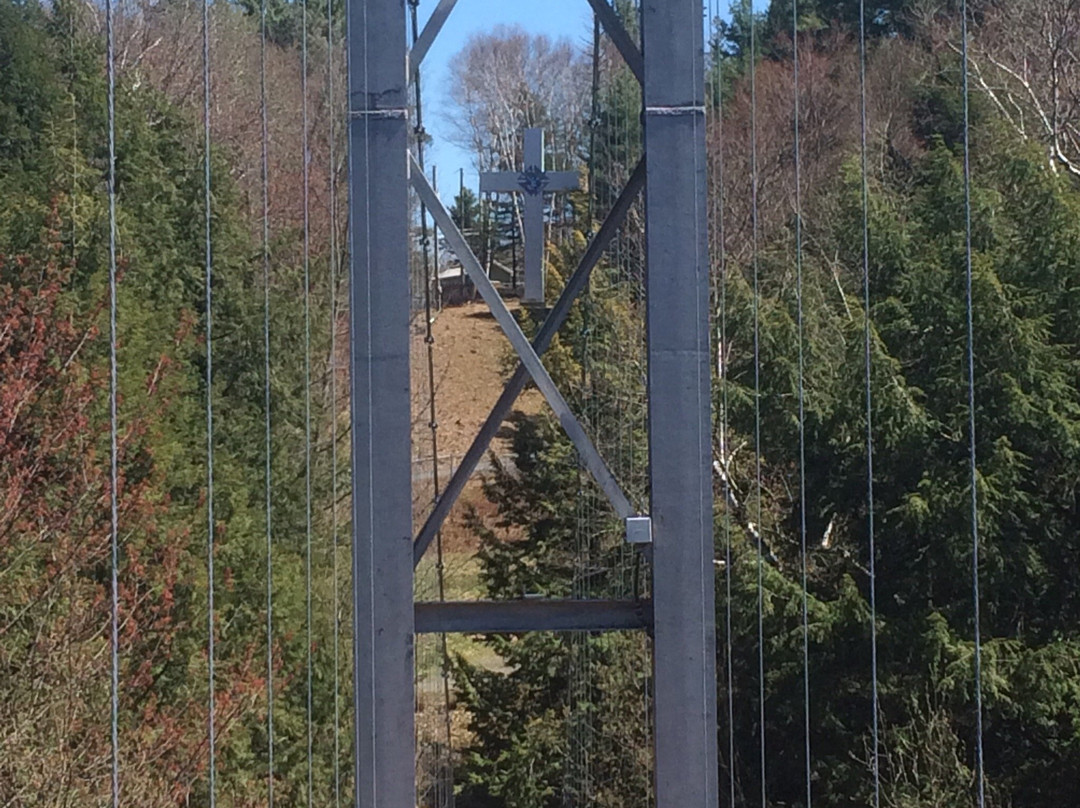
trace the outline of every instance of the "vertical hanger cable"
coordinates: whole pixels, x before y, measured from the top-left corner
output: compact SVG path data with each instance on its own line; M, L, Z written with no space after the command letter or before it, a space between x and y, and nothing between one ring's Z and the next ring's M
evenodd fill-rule
M330 380L331 504L331 558L333 617L333 761L332 766L334 807L341 808L340 736L341 701L340 696L340 623L338 489L338 347L337 343L338 311L337 287L338 281L338 252L337 229L338 224L336 126L338 112L334 81L335 75L334 5L333 0L327 0L327 102L329 109L329 130L328 143L329 165L329 206L330 226L329 231L330 263Z
M115 97L116 93L114 13L113 0L106 0L105 13L107 48L108 180L109 254L108 280L109 284L110 374L109 394L110 406L110 548L111 555L110 608L110 666L111 758L111 798L113 808L118 808L120 787L119 768L119 612L118 571L119 562L118 509L118 413L117 252Z
M749 65L751 104L751 191L753 302L754 407L755 417L755 517L757 529L757 622L758 641L760 793L762 808L767 808L767 774L765 708L766 689L764 647L764 560L762 515L763 511L762 499L763 493L761 451L761 368L759 246L759 197L756 65L756 22L753 1L748 2L750 13L750 61Z
M210 808L216 807L215 637L214 570L214 425L213 402L213 323L212 266L211 126L210 20L209 7L210 0L202 0L202 48L204 135L204 169L205 325L207 458L206 462L207 486L207 595L208 715L207 724L208 746L208 783Z
M967 1L962 0L962 43L963 99L965 234L966 314L968 383L970 491L970 513L972 537L972 585L974 636L974 678L976 721L976 772L978 808L985 807L985 780L982 666L980 571L980 547L977 455L973 277L972 210L972 194L970 148L970 105Z
M804 716L805 796L807 808L812 807L812 765L810 703L809 616L807 528L807 504L805 401L806 395L803 254L803 222L800 127L801 103L798 0L792 1L793 99L793 134L795 197L795 248L797 301L799 474L802 645Z
M313 638L312 595L312 432L311 409L311 317L310 293L311 289L310 266L310 155L308 109L308 27L307 0L301 1L301 88L303 243L304 381L305 511L305 613L306 635L306 751L307 776L306 793L309 808L313 805Z
M272 495L272 415L271 410L270 275L269 166L269 134L266 68L267 44L267 0L260 1L260 103L261 137L262 229L264 388L264 480L266 585L266 664L267 686L267 792L268 808L273 808L275 767L273 610Z
M880 768L880 728L879 711L875 525L872 366L872 339L870 281L868 146L868 121L866 79L867 50L865 16L865 0L860 0L859 49L860 112L862 223L862 261L864 296L864 339L867 471L867 522L869 553L869 578L872 696L872 749L873 802L874 808L879 808L881 797Z

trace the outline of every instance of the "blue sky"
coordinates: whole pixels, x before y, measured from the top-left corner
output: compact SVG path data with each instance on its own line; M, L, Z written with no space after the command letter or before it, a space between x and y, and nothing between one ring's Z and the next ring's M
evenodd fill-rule
M530 34L545 34L553 38L565 38L584 50L591 46L593 19L588 0L459 0L438 38L425 59L422 72L424 94L425 126L435 141L427 154L427 165L437 167L444 198L448 201L456 194L459 169L465 168L465 184L475 190L478 182L470 154L448 143L446 118L450 111L447 94L449 64L473 34L487 32L500 25L519 25ZM421 29L439 0L420 0L419 11ZM707 0L705 8L718 8L726 13L729 0ZM760 0L753 5L762 6Z
M447 96L448 65L473 34L489 31L499 25L519 25L531 34L545 34L553 38L566 38L584 49L592 40L592 15L587 0L460 0L423 63L423 81L425 116L425 126L434 138L434 145L427 154L427 164L437 166L444 199L452 199L451 188L456 193L459 168L466 169L466 183L475 190L477 179L469 154L451 145L447 140L446 116L449 112ZM437 4L437 0L422 0L419 7L421 26Z

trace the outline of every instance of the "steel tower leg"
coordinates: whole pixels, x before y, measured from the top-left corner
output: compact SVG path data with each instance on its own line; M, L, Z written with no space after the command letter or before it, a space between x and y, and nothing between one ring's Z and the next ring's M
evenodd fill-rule
M542 626L596 630L653 625L656 789L657 808L715 808L718 804L712 508L708 257L706 203L703 10L701 0L644 0L642 12L647 183L647 287L653 559L652 618L639 613L644 604L542 604L543 610L510 604L420 605L421 630L527 630ZM356 805L360 808L410 808L414 805L413 572L410 453L408 151L407 66L405 0L348 0L351 281L354 653ZM634 62L630 40L620 36Z
M410 448L408 150L408 117L405 0L348 0L350 191L350 300L352 448L355 805L359 808L414 808L413 569Z
M651 487L654 546L653 580L656 803L659 808L715 808L718 804L713 521L713 493L711 473L711 425L708 255L706 197L703 13L701 0L643 0L645 135L647 170L647 299L649 370Z

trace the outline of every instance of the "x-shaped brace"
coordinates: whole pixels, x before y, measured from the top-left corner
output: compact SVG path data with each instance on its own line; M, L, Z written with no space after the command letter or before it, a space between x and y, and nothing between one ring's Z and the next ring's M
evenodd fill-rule
M433 541L526 384L531 377L558 417L565 431L575 445L584 465L589 469L621 519L635 521L631 504L546 370L540 359L569 314L572 305L587 285L589 276L618 230L645 184L645 163L641 161L603 224L590 243L576 270L540 329L534 342L530 344L415 160L411 157L411 183L489 307L522 361L459 465L414 542L414 564L418 565ZM644 63L641 51L629 35L614 9L606 0L587 0L638 82L644 83ZM408 55L408 76L415 78L422 62L459 0L440 0Z
M545 352L568 316L575 300L587 286L590 275L625 219L630 209L645 185L646 172L644 160L640 161L600 229L592 239L578 265L540 329L531 347L537 357ZM523 362L517 368L459 465L414 542L414 563L418 564L439 531L514 404L526 385L530 375ZM451 229L446 231L456 233L460 240L460 233L450 219ZM466 254L473 255L465 244ZM499 305L505 307L499 297Z
M624 521L635 515L635 511L545 367L453 220L429 182L415 158L410 155L410 181L425 207L430 211L452 250L462 263L471 280L485 301L533 380L555 413L568 436L574 444L584 465L590 472L609 500L618 516Z

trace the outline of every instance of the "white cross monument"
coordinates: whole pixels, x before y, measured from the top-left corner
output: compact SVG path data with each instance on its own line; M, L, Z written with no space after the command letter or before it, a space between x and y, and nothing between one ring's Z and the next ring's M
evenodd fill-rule
M529 304L544 304L544 214L546 193L577 190L580 186L579 172L548 172L545 168L544 133L539 127L525 130L524 141L524 170L520 172L483 172L480 176L480 191L492 193L521 193L525 196L523 204L525 265L525 285L523 302Z

